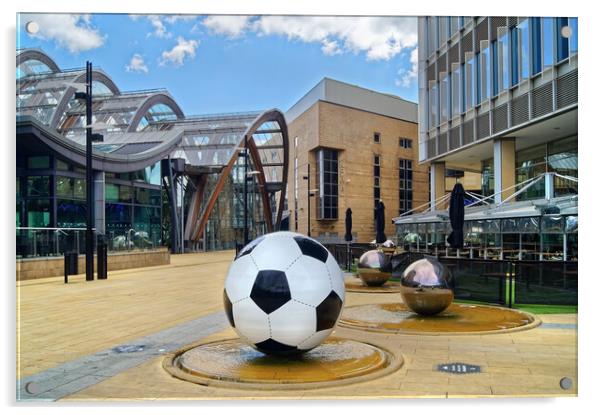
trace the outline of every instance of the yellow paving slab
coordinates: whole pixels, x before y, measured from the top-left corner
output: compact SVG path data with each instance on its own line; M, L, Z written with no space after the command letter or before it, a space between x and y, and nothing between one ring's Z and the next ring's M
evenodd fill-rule
M442 336L429 336L375 333L338 327L335 331L336 336L372 343L402 356L405 362L402 368L384 377L365 382L335 387L287 391L228 389L198 385L171 377L162 367L163 357L154 358L67 397L63 400L246 399L301 399L399 397L573 396L577 394L577 331L568 329L540 328L518 332L488 335ZM74 277L69 285L64 285L61 278L18 282L18 362L19 376L34 374L68 361L136 339L221 310L224 277L234 254L227 252L171 256L172 265L112 272L107 281L84 282L83 276ZM401 301L398 294L347 293L346 306ZM435 372L437 364L459 362L482 365L483 373L460 375ZM544 323L577 324L577 315L540 315ZM206 342L236 337L234 331L229 328L204 338ZM566 392L558 386L562 376L572 377L573 387Z
M18 377L27 376L79 357L94 353L202 316L222 309L222 297L223 283L227 269L234 256L233 250L209 253L176 255L171 256L171 265L110 272L107 280L86 282L83 275L70 278L70 284L64 284L62 278L53 278L17 283L18 331L17 339L18 361Z

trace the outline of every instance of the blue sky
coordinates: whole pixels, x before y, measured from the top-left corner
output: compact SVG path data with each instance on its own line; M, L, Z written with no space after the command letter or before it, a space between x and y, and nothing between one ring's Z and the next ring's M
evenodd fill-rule
M87 59L106 71L123 91L166 87L170 91L187 115L255 110L275 107L285 111L321 79L329 77L417 102L416 64L417 52L416 19L411 17L221 16L200 16L100 14L84 15L35 14L18 16L17 47L38 47L44 49L63 68L83 67ZM26 32L24 24L35 20L39 30L33 35Z

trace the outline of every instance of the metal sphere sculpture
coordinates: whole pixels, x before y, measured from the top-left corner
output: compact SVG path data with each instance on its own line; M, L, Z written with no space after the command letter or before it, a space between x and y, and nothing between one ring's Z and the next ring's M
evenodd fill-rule
M450 270L434 258L425 258L414 262L407 267L403 273L401 279L401 296L405 304L413 311L421 315L435 315L445 310L452 302L454 297L452 288L453 286L453 277Z
M326 248L316 241L300 234L289 232L275 232L258 237L240 251L231 265L226 278L223 296L225 310L230 323L241 339L254 348L266 354L288 355L299 354L314 348L324 341L333 330L340 316L345 298L345 290L343 274L336 261Z
M390 257L380 250L371 250L363 253L358 262L357 271L360 278L367 286L381 286L391 277L392 271Z

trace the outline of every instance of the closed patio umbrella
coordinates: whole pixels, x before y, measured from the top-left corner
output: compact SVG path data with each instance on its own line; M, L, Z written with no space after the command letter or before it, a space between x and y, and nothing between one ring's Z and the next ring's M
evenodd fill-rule
M465 212L464 211L464 201L465 193L461 183L456 183L452 191L449 208L449 217L452 231L447 240L451 247L455 249L462 249L464 240L463 229Z
M346 211L345 222L345 238L344 236L345 241L350 242L351 242L353 238L352 235L352 210L348 207Z
M376 243L381 244L387 240L386 236L384 232L385 224L385 207L383 202L379 200L376 210Z

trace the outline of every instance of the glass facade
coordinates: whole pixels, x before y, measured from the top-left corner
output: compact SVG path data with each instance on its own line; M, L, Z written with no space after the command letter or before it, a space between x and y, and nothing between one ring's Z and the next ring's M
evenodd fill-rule
M500 219L490 219L468 220L464 222L464 248L461 253L461 257L467 258L497 260L542 261L578 261L578 215L544 215L525 217L511 217ZM427 253L432 255L455 256L455 252L445 245L445 236L451 231L449 222L436 222L434 223L409 223L397 224L397 232L398 244L405 246L407 250Z
M85 170L61 159L50 156L32 156L18 159L17 183L19 187L17 194L17 226L31 228L85 228L87 215ZM140 171L117 174L105 173L105 232L109 240L109 249L117 249L156 246L161 244L161 170L160 161Z

